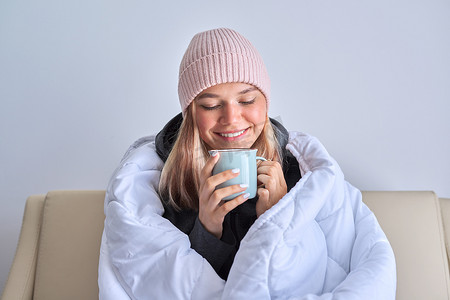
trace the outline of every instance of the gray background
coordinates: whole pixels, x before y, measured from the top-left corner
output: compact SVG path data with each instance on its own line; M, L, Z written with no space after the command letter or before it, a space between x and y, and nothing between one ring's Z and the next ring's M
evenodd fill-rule
M177 93L178 66L191 37L197 32L218 27L230 27L242 33L258 48L266 63L272 82L270 115L281 120L288 129L306 132L318 137L340 164L348 181L363 190L434 190L440 197L450 197L450 1L427 0L329 1L148 1L48 0L36 1L2 0L0 4L0 192L0 291L4 285L15 252L26 196L56 189L104 189L110 176L128 145L141 136L155 133L173 116L179 112Z

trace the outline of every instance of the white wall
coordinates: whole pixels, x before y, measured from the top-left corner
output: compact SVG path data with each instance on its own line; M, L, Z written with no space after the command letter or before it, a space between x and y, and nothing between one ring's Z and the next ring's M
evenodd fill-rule
M280 118L288 129L304 131L317 136L339 162L350 182L363 190L434 190L441 198L450 196L450 2L442 0L314 1L229 0L225 1L74 1L25 1L5 0L0 2L0 192L0 291L4 285L17 243L25 200L28 195L56 189L104 189L110 175L129 144L139 137L157 132L169 118L178 113L177 86L178 65L190 39L197 32L216 27L233 27L249 38L262 54L272 79L271 116Z

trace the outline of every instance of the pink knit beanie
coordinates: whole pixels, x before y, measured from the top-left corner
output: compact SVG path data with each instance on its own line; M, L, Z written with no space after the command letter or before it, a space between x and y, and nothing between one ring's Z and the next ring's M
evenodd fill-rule
M183 115L187 108L197 95L205 89L218 84L237 82L250 84L256 86L264 95L268 105L270 92L270 82L268 74L262 59L256 49L247 39L237 32L233 30L224 28L220 28L199 33L194 36L189 45L184 55L180 65L179 76L178 93Z

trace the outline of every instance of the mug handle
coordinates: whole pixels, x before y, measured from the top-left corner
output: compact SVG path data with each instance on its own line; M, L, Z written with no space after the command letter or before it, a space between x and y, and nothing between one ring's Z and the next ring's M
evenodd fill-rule
M268 160L262 157L256 156L256 160L259 160L266 161Z

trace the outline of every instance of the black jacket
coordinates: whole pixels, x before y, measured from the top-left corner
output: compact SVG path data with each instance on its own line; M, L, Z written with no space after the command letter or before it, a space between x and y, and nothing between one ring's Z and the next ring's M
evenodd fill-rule
M256 219L256 210L255 208L257 197L246 201L226 215L223 224L223 232L220 240L211 234L203 227L198 218L198 211L192 210L175 211L163 198L163 203L165 210L164 217L171 221L175 226L188 235L191 243L191 247L206 259L216 271L220 277L226 280L235 256L239 248L240 242ZM286 146L289 136L287 130L276 120L270 119L274 128L275 134L282 149L283 163L283 171L287 186L288 192L296 183L301 177L297 160L286 150ZM163 129L157 135L155 141L157 153L164 162L166 161L177 137L179 129L183 119L181 113L167 123Z

